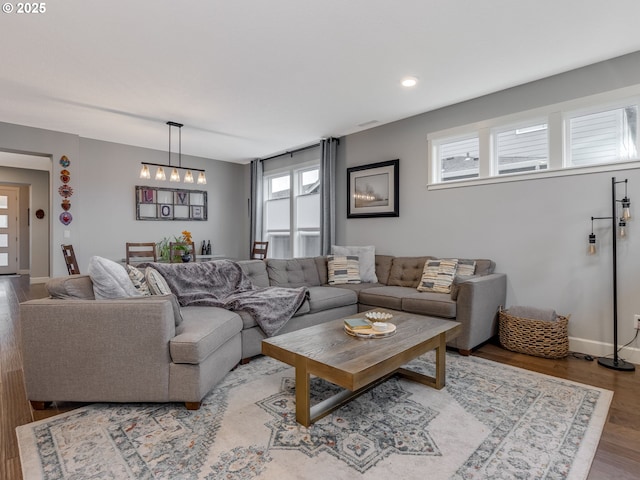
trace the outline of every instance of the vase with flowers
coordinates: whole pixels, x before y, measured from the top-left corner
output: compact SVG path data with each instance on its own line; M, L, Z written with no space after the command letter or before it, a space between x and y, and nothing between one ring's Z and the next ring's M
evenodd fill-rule
M181 252L175 257L180 256L182 262L186 263L192 260L189 244L192 244L192 233L186 230L181 232L181 236L174 236L173 238L165 237L159 242L157 244L157 250L162 261L170 261L170 251L171 243L179 243L173 246L174 251Z

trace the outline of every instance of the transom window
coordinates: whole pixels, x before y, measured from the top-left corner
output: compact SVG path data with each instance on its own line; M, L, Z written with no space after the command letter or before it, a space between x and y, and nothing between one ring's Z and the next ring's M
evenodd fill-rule
M638 119L640 96L624 98L623 95L631 90L635 95L640 95L636 89L608 93L554 105L429 134L429 186L441 184L461 185L483 183L494 181L507 181L510 177L533 176L552 176L563 174L583 173L586 167L590 172L623 168L630 162L639 162L639 123Z

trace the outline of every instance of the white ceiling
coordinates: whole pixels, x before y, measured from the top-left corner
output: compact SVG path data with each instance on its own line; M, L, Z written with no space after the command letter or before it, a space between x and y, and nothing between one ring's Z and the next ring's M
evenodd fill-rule
M163 150L167 150L169 120L182 123L182 153L239 163L317 142L322 137L341 136L631 52L640 50L638 28L639 0L268 0L49 0L44 14L0 13L0 121L77 134L83 137ZM410 90L400 87L400 79L408 74L420 78L417 86Z

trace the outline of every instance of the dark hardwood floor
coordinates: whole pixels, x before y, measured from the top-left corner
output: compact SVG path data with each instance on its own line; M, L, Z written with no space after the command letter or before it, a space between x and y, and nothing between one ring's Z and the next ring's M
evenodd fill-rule
M489 343L476 350L472 355L558 377L615 391L605 426L589 476L590 480L610 479L623 480L640 479L640 372L618 372L601 367L594 361L588 361L572 356L559 360L544 359L510 352L495 344ZM25 276L8 278L0 276L0 475L0 479L18 480L22 478L15 428L20 425L76 408L79 404L60 404L43 411L33 412L25 396L19 336L19 303L28 299L45 297L46 293L43 285L29 285L29 278Z

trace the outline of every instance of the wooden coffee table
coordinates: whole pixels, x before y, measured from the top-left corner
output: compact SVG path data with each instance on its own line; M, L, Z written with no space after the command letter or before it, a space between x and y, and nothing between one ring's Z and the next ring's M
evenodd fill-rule
M392 336L380 338L361 338L348 335L344 330L344 318L262 340L262 353L295 367L296 401L296 421L306 427L352 399L360 395L395 374L440 390L445 384L445 346L447 341L458 335L461 329L461 323L437 318L383 309L376 309L394 314L390 322L396 325L396 332ZM344 388L345 390L313 406L310 401L310 375L314 375ZM434 348L436 352L436 375L432 377L402 368L408 362ZM351 315L345 318L364 317L364 313Z

